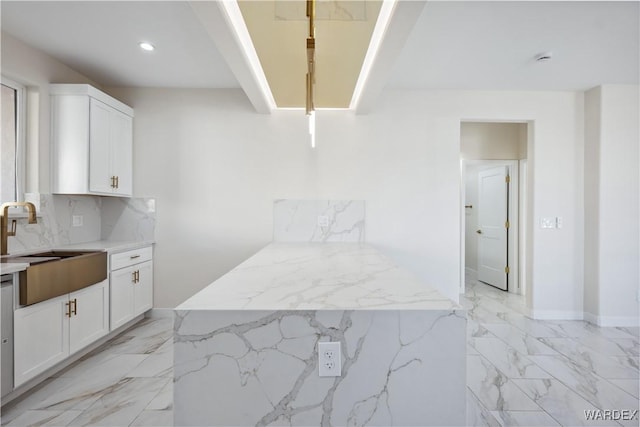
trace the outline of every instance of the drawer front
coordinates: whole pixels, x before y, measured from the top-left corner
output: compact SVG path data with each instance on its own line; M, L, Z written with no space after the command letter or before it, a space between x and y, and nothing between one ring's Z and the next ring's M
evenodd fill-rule
M152 246L146 247L119 253L111 255L111 263L110 267L111 271L117 270L123 268L140 263L152 260Z

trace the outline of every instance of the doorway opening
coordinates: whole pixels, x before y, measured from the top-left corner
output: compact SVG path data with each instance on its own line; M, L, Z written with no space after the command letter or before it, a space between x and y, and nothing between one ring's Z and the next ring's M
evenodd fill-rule
M461 122L460 134L462 187L461 191L462 203L461 240L464 270L461 275L461 293L465 291L465 281L479 281L509 292L526 295L525 278L526 198L527 158L529 129L527 123Z

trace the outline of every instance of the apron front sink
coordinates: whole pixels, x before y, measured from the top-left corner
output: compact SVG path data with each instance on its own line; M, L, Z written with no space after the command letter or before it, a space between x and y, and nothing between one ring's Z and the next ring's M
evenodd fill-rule
M50 251L21 257L31 264L26 270L20 272L19 289L19 305L30 305L76 291L100 282L107 278L107 252L82 252Z

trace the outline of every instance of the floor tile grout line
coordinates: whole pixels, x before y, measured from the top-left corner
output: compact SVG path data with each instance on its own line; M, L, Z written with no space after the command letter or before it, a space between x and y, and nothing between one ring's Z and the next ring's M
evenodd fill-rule
M609 384L619 389L625 394L635 399L631 394L612 383L607 379L597 374L595 370L590 373L598 379L604 381ZM582 369L582 367L574 362L568 357L562 354L560 356L567 360L562 362L564 363L562 364L567 365L566 361L570 364L575 366L579 369ZM603 410L605 408L599 408L600 405L597 405L584 395L576 391L574 392L599 409ZM557 378L547 370L542 367L542 366L537 365L542 369L570 389L573 390L573 388L568 384ZM546 355L541 355L542 358Z
M574 390L568 385L556 377L541 366L537 364L534 360L530 361L543 371L547 373L554 379L574 393L578 396L582 398L587 402L597 408L600 406L593 403L590 399L579 393ZM564 354L552 348L558 355L545 355L555 357L560 356L576 366L581 367L576 364L568 357ZM605 378L601 377L594 372L595 376L605 381L611 385L624 392L625 394L630 395L629 393L612 383ZM520 331L525 335L529 335L526 331L520 328L516 325L508 321L505 322ZM496 367L488 360L487 361L490 365L499 372L506 376L508 380L512 379L503 372ZM558 422L552 415L542 408L540 409L544 412L557 422ZM520 391L524 393L524 390L521 389L516 382L511 381ZM573 340L574 337L567 336L567 334L561 333L564 337L568 339ZM484 322L473 319L479 325L483 327ZM486 359L483 354L472 345L471 345L480 355L482 357ZM540 342L545 344L539 339L543 337L535 337L531 336ZM509 343L501 339L506 344L511 347ZM555 332L558 331L554 328L549 328ZM575 340L577 344L581 344L579 341ZM490 334L492 332L485 327ZM480 301L479 302L478 307L481 306ZM608 338L603 336L603 338L608 340ZM522 379L527 380L527 377ZM501 337L495 336L499 339ZM534 403L539 406L537 402ZM561 337L554 337L557 338L563 338ZM481 336L476 338L482 338ZM539 356L545 356L544 354ZM474 338L473 336L469 338ZM518 349L513 349L516 351ZM559 422L560 426L562 424ZM563 364L567 364L563 362ZM544 323L541 324L544 325Z
M489 360L483 355L481 354L477 354L479 355L471 355L474 356L478 356L484 359L487 363L489 365L498 372L506 378L508 383L510 383L523 393L528 399L532 401L535 405L539 407L541 411L545 411L544 410L539 404L529 397L527 393L526 393L513 381L511 381L515 378L512 378L507 375L501 370L498 368ZM517 378L520 379L533 379L531 378Z
M585 347L586 349L600 357L610 360L621 368L630 369L634 370L638 372L640 378L640 370L633 366L626 366L615 360L615 358L621 357L628 357L626 356L616 356L608 355L597 352L590 348L577 341L572 338L566 338L569 340L573 341L579 346ZM564 356L573 362L573 359L571 359L570 355L559 350L554 349L558 354ZM607 378L600 375L603 379L626 379L624 378ZM595 369L592 369L594 373L597 373ZM564 338L556 338L559 339L566 339ZM578 364L574 362L574 364Z
M486 412L493 416L491 413L493 411L491 411L487 408L486 407L469 386L467 385L466 387L468 392L470 392L476 403L479 406Z
M528 354L523 353L511 345L511 343L492 332L485 327L489 333L490 333L509 347L521 355L527 358L531 356L537 356L538 354ZM537 341L544 345L546 345L544 342L540 341L540 339L520 330L509 324L509 326L513 327L522 333L527 337ZM548 346L546 346L552 349L555 353L560 354L558 351ZM483 337L471 337L474 338L485 338ZM482 324L479 325L483 326ZM478 351L480 350L475 349ZM543 354L546 355L548 354Z

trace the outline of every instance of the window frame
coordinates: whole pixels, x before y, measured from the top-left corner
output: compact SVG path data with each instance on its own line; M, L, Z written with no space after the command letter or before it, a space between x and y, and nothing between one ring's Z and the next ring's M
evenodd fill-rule
M16 201L24 201L26 189L26 87L22 84L12 79L5 77L3 74L0 78L0 84L12 88L16 93L16 157L15 161L16 175L15 179L16 191Z

